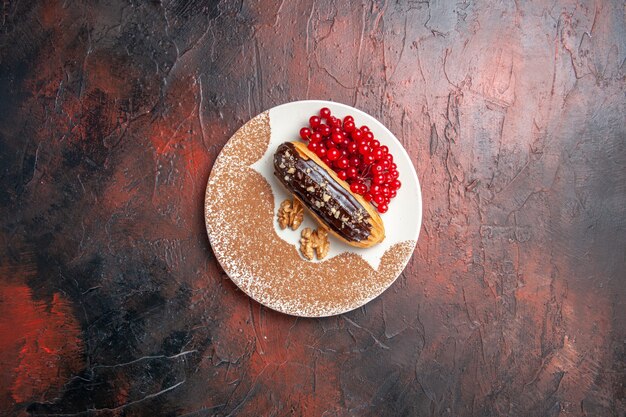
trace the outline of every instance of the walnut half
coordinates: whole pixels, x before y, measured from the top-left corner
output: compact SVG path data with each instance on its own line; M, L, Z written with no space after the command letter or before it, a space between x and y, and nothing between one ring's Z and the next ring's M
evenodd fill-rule
M284 200L281 204L279 208L278 215L278 222L281 229L285 229L287 227L291 227L294 231L302 224L303 218L304 213L302 204L298 200L294 198L293 200Z
M304 228L301 234L300 245L300 250L305 258L312 261L315 253L320 261L328 255L330 244L328 237L328 233L326 229L322 228L313 231L309 228Z
M317 258L321 260L327 256L329 252L330 247L330 243L328 238L328 234L327 230L323 228L319 228L316 232L317 236L317 243L316 250Z
M309 228L305 228L301 233L300 246L300 250L305 258L309 260L312 260L314 256L314 247L315 249L314 240L312 237L313 231Z

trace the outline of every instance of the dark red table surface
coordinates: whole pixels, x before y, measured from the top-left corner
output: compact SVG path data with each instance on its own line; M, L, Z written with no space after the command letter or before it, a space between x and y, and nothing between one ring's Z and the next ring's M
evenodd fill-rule
M515 1L451 2L439 1L333 2L251 1L77 2L6 1L0 7L0 413L4 415L115 416L191 415L196 416L625 416L626 342L626 10L623 1ZM252 116L278 104L307 98L333 100L358 107L384 122L408 150L422 184L424 211L420 241L406 270L386 293L355 312L324 319L299 319L267 310L237 290L218 265L207 240L203 217L204 190L212 164L229 137Z

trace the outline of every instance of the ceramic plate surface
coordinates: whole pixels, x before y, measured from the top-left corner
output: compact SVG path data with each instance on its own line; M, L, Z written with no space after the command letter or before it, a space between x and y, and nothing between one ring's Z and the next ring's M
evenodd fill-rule
M418 179L408 154L394 135L376 119L357 109L334 102L311 100L283 104L258 115L239 129L228 142L216 160L207 185L205 204L205 216L208 235L218 261L235 284L254 299L270 308L289 314L308 317L318 317L339 314L362 306L388 288L402 271L413 253L421 227L422 201ZM384 222L386 238L381 244L365 249L352 247L331 236L331 247L329 255L321 261L308 261L302 257L298 249L301 230L305 227L317 228L315 221L305 211L305 220L297 231L279 229L276 215L281 202L291 196L273 175L273 155L278 145L286 141L299 140L299 128L308 125L308 118L327 106L335 117L353 116L357 126L367 125L381 144L387 145L398 167L402 187L389 205L389 210L380 216Z

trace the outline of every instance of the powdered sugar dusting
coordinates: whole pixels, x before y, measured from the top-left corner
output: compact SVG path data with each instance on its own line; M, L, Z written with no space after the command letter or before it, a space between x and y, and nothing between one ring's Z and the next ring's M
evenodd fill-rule
M221 152L213 168L206 190L205 211L206 224L211 244L218 260L231 279L245 292L259 302L269 307L292 315L314 317L338 314L357 308L378 295L388 287L402 271L417 242L411 240L397 243L386 251L376 271L363 258L353 253L343 253L327 261L316 263L308 262L300 257L296 247L279 238L274 229L274 199L270 185L262 176L249 166L256 161L266 152L270 137L269 113L265 112L252 119L237 131Z

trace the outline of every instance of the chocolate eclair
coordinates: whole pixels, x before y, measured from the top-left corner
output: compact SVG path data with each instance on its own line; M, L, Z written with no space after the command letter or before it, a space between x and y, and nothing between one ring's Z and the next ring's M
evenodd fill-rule
M310 212L319 223L343 241L353 246L360 247L370 247L382 241L385 235L383 222L373 206L357 194L351 192L349 185L344 181L337 177L334 171L323 162L301 142L285 142L278 147L274 155L274 174L278 179Z

